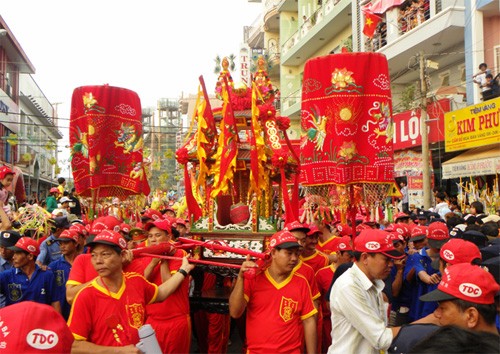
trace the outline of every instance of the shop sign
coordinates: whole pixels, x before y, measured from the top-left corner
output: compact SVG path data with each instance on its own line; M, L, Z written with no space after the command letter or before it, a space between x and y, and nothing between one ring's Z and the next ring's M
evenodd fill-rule
M394 152L394 169L395 177L410 176L417 176L422 174L423 167L422 160L422 154L416 152L412 150L405 150L403 151L398 151ZM429 167L432 172L432 163L431 152L429 152Z
M448 152L495 144L500 142L500 98L488 101L445 114L445 151Z
M416 108L415 110L407 111L393 115L394 132L393 139L393 147L395 151L417 146L421 146L421 110ZM428 139L429 143L436 143L444 140L443 128L444 126L444 114L450 110L450 99L442 99L427 106L428 126Z

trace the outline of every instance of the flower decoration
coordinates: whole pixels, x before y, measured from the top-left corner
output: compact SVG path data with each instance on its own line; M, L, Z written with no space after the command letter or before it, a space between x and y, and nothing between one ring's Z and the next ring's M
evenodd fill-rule
M276 109L275 108L272 104L268 103L266 104L260 105L258 106L259 112L259 119L264 122L271 118L272 117L274 117L276 113Z
M286 151L282 149L283 150L275 151L271 159L271 162L273 166L280 169L285 167L287 163L288 159L288 155Z
M183 164L184 165L188 163L189 158L187 149L183 147L183 148L178 149L176 153L176 159L179 164Z
M344 142L341 147L339 152L338 153L339 156L348 159L352 159L353 157L357 152L356 145L354 141L350 141L348 142Z
M341 69L336 68L334 72L332 74L332 80L331 78L332 83L336 90L337 89L343 89L353 84L355 84L354 80L352 77L353 72L349 71L345 68Z
M277 116L276 119L276 123L279 129L283 131L286 131L290 126L290 118L286 116Z

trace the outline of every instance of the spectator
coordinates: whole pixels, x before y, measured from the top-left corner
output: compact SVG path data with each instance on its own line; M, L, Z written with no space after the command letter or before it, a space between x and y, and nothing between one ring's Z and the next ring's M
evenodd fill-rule
M486 83L486 76L487 74L491 74L491 71L487 68L487 64L482 62L479 66L479 72L473 75L473 82L479 85L479 87L483 93L485 91L488 89L485 85Z
M394 248L390 235L385 231L370 229L365 229L354 240L354 253L355 263L333 285L330 296L330 304L332 320L332 343L329 349L328 353L377 353L381 350L386 350L390 345L394 336L398 333L399 328L387 328L387 314L382 295L382 291L385 286L383 279L387 278L390 273L393 259L402 259L405 255Z
M69 197L71 199L70 204L70 213L76 215L77 219L81 219L82 215L82 211L81 204L78 198L75 193L75 188L72 188Z
M60 258L61 254L60 247L58 242L56 242L60 234L71 226L66 216L61 217L53 218L53 225L51 229L52 234L45 240L40 244L40 251L38 256L36 262L41 268L45 270L48 265L52 262Z
M242 265L234 288L229 299L229 307L230 315L234 318L241 318L246 308L246 323L248 352L291 353L300 352L305 341L307 354L316 353L316 320L314 315L318 312L314 306L309 285L306 279L293 271L299 260L300 246L295 237L288 231L282 231L273 235L270 242L271 252L271 264L267 269L253 277L244 277L245 273L257 266L247 258Z
M58 188L56 187L52 187L49 191L49 195L46 199L45 201L46 205L46 210L50 213L54 212L52 211L58 208L57 200L56 197L58 196L59 192Z
M64 177L59 177L58 180L58 188L57 186L58 192L58 198L60 198L64 196L65 189L66 185L66 181Z
M108 347L126 347L131 353L139 341L138 330L145 322L145 305L159 301L162 301L172 294L188 275L194 266L189 264L186 258L183 258L182 268L171 278L159 286L148 282L141 276L135 273L123 273L122 263L125 256L127 243L123 237L116 231L105 230L95 236L93 240L87 245L91 248L92 264L99 276L77 294L74 300L68 324L76 340L73 344L72 353L110 352L114 349Z
M0 273L7 270L13 268L13 259L14 251L8 248L15 246L15 245L21 236L17 231L11 230L7 230L0 232ZM5 307L5 295L0 294L0 308Z
M60 244L60 248L62 257L50 263L48 267L54 274L58 299L61 305L61 313L65 320L68 320L71 306L66 299L66 283L75 258L82 252L82 248L79 242L79 234L74 230L64 230L59 236L56 241Z
M455 325L468 330L489 332L498 336L498 332L495 325L496 314L495 297L500 287L490 273L478 266L465 263L448 266L444 271L443 277L437 289L420 297L420 300L425 302L432 301L436 301L440 304L433 315L439 320L440 325Z
M14 252L13 259L13 268L0 273L0 293L6 296L6 306L25 301L33 301L53 306L57 312L61 312L60 303L57 301L54 277L52 272L43 271L35 262L36 257L39 253L39 249L38 244L35 240L28 237L21 237L13 247L8 248Z

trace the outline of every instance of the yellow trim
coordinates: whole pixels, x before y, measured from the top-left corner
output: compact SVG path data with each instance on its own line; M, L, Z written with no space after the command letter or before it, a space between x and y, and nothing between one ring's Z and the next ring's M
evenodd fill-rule
M66 288L69 285L80 285L83 284L79 282L74 280L68 280L66 283Z
M336 238L340 238L339 237L334 235L335 236L333 236L328 239L323 243L318 239L318 244L321 248L322 247L332 240Z
M300 257L302 261L307 261L312 259L319 253L318 250L315 250L315 251L312 255L307 257L303 257L302 254Z
M292 271L287 278L280 283L278 283L274 280L270 274L268 269L266 269L264 273L266 277L271 283L275 288L280 289L287 285L291 280L294 274L294 272Z
M126 287L125 286L125 274L121 274L123 275L122 284L120 288L117 293L113 293L103 286L99 285L97 281L98 278L95 278L91 283L94 288L102 293L111 297L112 298L116 299L120 299L124 292Z
M248 304L249 301L249 298L245 293L244 296L244 298Z
M300 320L304 320L316 314L317 313L318 313L317 309L314 309L309 313L300 317L302 319Z
M76 303L77 300L80 294L85 288L93 286L91 285L93 284L88 284L88 285L78 291L73 300L73 304ZM74 308L74 306L71 306L70 312L67 323L69 326L72 321L73 314Z
M301 259L299 258L298 264L296 266L292 271L294 273L299 269L302 264L303 263Z
M75 340L84 341L85 341L87 340L88 339L75 333L72 333Z

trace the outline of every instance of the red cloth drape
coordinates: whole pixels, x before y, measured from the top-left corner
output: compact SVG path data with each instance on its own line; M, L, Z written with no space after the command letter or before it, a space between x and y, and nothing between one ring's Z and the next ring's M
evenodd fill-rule
M76 88L73 93L72 100L70 127L71 161L76 192L83 196L101 197L112 196L123 196L138 194L148 195L150 191L143 164L142 146L143 147L141 106L139 96L131 90L105 85L103 86L85 86Z
M302 96L302 123L303 135L301 145L301 181L303 185L370 183L393 182L392 120L391 115L392 108L390 86L387 61L384 55L376 53L343 53L314 58L305 63Z

